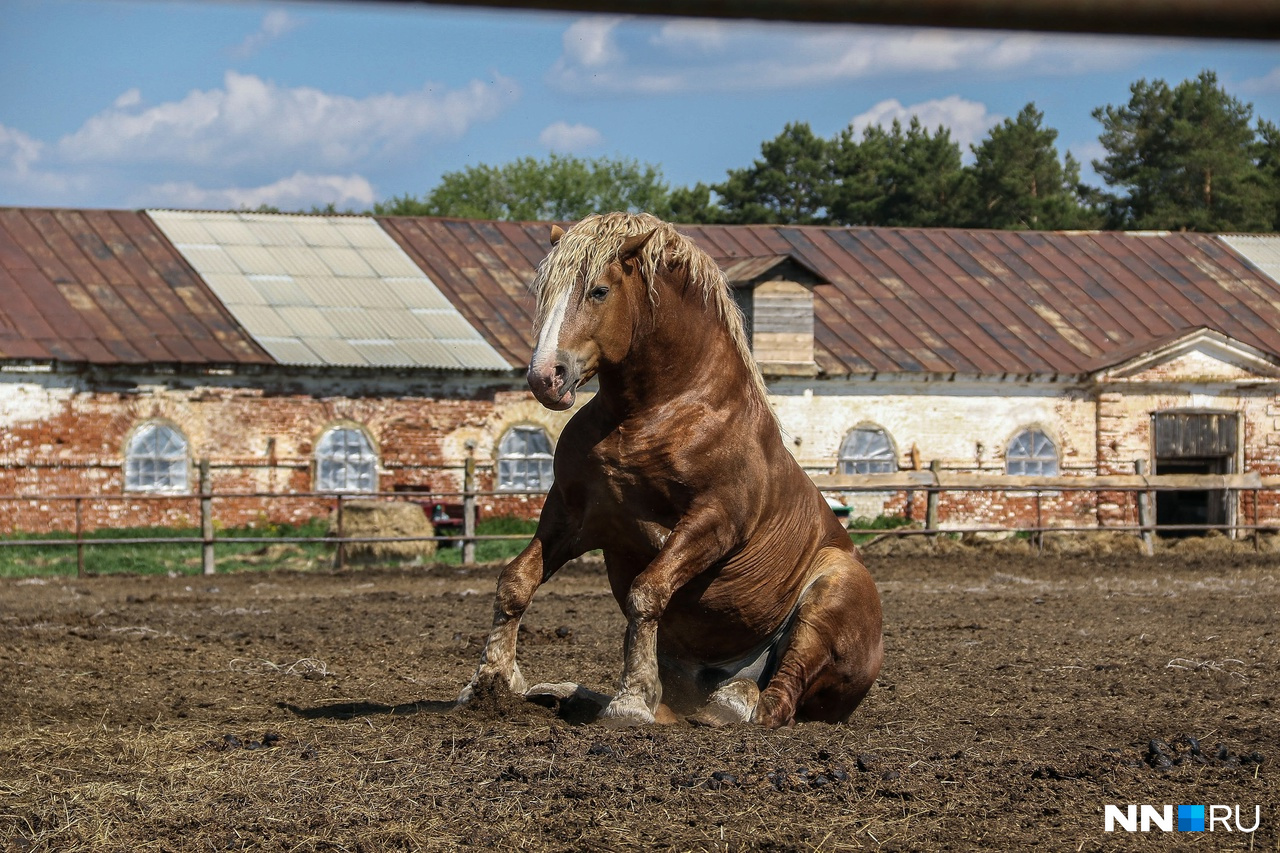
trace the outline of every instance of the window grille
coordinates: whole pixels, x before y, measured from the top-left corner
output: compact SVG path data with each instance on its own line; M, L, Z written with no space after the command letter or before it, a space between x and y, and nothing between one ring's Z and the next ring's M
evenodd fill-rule
M883 429L876 427L860 427L851 431L845 439L841 447L838 462L839 473L850 474L892 473L898 470L895 451L888 435Z
M355 428L334 428L325 433L318 444L316 452L316 491L351 492L375 492L377 480L377 457L369 440L363 431Z
M549 488L553 480L553 456L550 440L543 429L532 426L517 426L508 431L500 441L498 457L498 488L504 490L540 490Z
M125 471L125 487L127 491L150 493L185 493L188 488L188 442L176 428L162 424L147 424L137 430L131 438L126 452Z
M1011 442L1006 454L1006 473L1011 475L1056 476L1059 472L1057 451L1054 443L1039 429L1028 429L1019 433Z

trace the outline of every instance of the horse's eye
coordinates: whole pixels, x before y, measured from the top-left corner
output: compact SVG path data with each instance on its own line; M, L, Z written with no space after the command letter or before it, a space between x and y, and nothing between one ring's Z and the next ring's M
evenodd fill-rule
M605 286L598 286L590 291L589 296L593 301L601 301L609 294L609 288Z

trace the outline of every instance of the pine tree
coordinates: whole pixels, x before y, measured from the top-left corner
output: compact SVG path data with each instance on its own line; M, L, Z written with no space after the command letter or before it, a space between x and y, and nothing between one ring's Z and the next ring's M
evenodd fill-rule
M815 136L807 123L789 123L778 137L761 144L762 157L746 168L729 171L726 181L713 187L719 198L723 221L737 223L820 224L828 221L826 196L832 173L832 146L828 140Z
M889 132L877 126L868 126L858 140L850 129L842 133L836 144L835 173L837 178L830 191L832 220L841 224L916 227L956 226L962 223L971 191L970 177L962 167L960 149L947 128L940 126L931 134L914 116L905 129L899 121L894 121Z
M1170 89L1166 82L1140 80L1132 85L1129 104L1097 108L1092 115L1104 124L1100 140L1108 154L1093 166L1109 185L1121 191L1113 196L1112 226L1126 228L1213 231L1254 230L1270 228L1274 220L1268 209L1266 179L1257 166L1258 147L1251 125L1252 107L1233 98L1219 86L1214 72L1207 71Z
M1044 114L1029 102L1014 119L1006 119L991 130L986 138L972 147L976 159L973 166L974 192L968 224L980 227L1003 229L1076 229L1096 226L1101 218L1085 207L1080 197L1079 165L1069 153L1061 161L1055 145L1058 131L1042 126Z

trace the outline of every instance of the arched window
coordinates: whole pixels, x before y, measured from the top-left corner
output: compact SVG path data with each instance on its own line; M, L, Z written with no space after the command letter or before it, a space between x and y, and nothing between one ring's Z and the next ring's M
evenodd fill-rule
M858 474L891 473L897 471L897 459L892 443L887 433L879 427L868 426L855 428L846 437L841 446L838 462L838 472L846 474Z
M125 489L129 491L157 493L182 493L188 490L188 441L175 427L160 423L149 423L135 431L128 444L125 457Z
M352 427L337 427L325 432L316 448L316 491L369 492L377 488L377 456L368 437L362 430Z
M553 455L550 441L545 431L535 426L515 426L501 438L498 451L498 488L513 490L539 490L549 488L553 479Z
M1011 442L1006 453L1006 473L1012 475L1055 476L1059 473L1057 450L1051 439L1041 430L1033 428L1021 431Z

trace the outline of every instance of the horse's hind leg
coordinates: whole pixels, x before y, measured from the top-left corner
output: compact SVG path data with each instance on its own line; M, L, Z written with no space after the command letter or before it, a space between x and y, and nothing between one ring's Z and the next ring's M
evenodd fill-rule
M883 656L880 598L869 574L853 553L830 547L820 553L814 573L815 579L804 593L777 672L760 695L755 721L771 727L789 724L797 718L833 722L845 720L866 695L878 675Z

